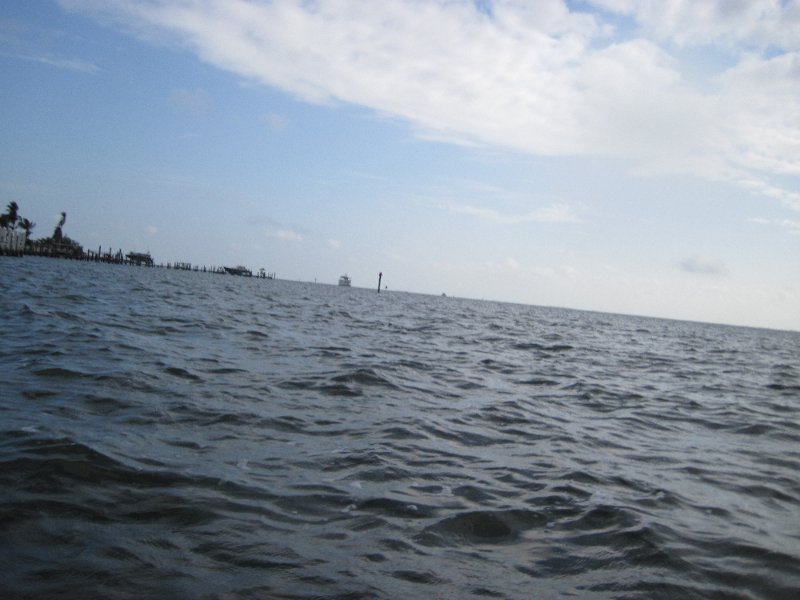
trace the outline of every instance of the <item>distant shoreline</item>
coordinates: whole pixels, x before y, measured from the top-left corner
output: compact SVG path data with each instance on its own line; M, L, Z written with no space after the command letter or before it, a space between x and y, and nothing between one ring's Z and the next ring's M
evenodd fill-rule
M267 279L276 279L275 273L268 273L262 268L254 275L250 270L243 267L230 267L218 266L194 265L190 262L156 263L149 253L133 252L124 252L121 248L114 252L113 248L109 248L107 252L103 252L100 246L97 251L84 251L81 245L63 244L57 244L48 239L25 243L24 234L17 232L0 232L5 234L0 237L0 256L18 257L29 256L44 258L61 259L131 266L140 266L152 268L161 268L217 274L230 274Z

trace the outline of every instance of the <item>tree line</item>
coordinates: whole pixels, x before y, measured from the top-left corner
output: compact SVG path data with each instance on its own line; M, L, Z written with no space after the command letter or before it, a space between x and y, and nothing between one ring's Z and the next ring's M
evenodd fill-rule
M20 217L18 212L19 208L16 202L12 201L7 206L6 213L0 215L0 227L12 230L16 228L23 230L26 236L26 244L32 231L36 224L27 218Z
M6 212L0 216L0 227L10 230L19 229L25 232L25 240L26 246L29 242L32 231L37 224L29 219L19 215L19 206L14 200L7 205ZM56 243L60 243L64 240L62 230L66 220L66 213L62 212L59 222L56 226L53 234L49 240Z

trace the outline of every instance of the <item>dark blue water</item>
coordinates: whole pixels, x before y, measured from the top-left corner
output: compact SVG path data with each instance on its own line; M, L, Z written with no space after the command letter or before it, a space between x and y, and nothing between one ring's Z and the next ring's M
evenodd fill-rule
M0 406L0 596L10 598L797 598L800 587L800 334L320 285L34 258L0 258L2 400Z

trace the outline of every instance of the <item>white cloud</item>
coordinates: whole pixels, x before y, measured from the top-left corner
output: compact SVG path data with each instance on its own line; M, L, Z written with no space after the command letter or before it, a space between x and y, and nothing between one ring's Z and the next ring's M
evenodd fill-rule
M626 158L642 172L687 172L712 179L761 180L771 197L792 193L769 181L770 176L800 173L800 1L767 0L595 0L591 4L633 18L640 26L639 32L620 34L610 13L570 10L564 1L495 0L483 11L471 2L404 0L290 0L260 3L242 0L153 0L137 3L101 0L59 0L65 8L88 11L149 39L170 40L195 52L204 61L245 78L281 89L309 102L351 102L408 122L419 135L429 138L500 146L539 155L596 155ZM674 50L677 45L715 46L724 48L730 67L701 90L692 87ZM769 45L770 57L753 53ZM784 201L788 207L797 208L796 201Z
M800 175L800 69L800 52L792 52L765 59L750 55L720 76L718 82L728 105L719 104L719 111L725 122L725 136L728 141L727 151L730 162L740 168L769 173Z
M279 229L274 232L275 237L281 240L286 241L300 242L303 241L303 236L299 233L293 230L289 229Z
M785 48L800 45L800 4L795 0L781 1L775 0L587 0L591 4L633 18L647 32L661 39L681 45L708 45L712 43L731 45L742 43L757 46L777 46Z
M341 242L339 240L331 239L329 240L328 241L328 245L333 249L337 250L342 247L341 246Z
M150 236L154 236L158 233L158 229L155 225L150 225L145 228L146 233Z

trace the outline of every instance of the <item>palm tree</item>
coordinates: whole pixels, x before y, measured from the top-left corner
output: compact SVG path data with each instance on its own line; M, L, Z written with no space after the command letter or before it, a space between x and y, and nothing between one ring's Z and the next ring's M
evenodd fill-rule
M37 224L33 222L26 218L20 218L17 226L21 229L25 231L25 236L26 244L28 243L31 232L36 225Z
M8 227L13 228L18 220L18 206L16 202L12 200L7 206L7 210L6 214L0 216L0 226L8 228Z

